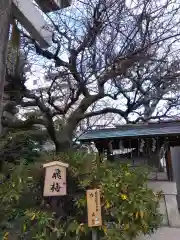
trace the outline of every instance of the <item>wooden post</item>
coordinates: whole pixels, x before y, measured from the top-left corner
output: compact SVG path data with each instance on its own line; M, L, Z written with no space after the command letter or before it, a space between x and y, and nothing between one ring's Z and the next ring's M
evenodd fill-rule
M100 170L100 166L101 158L105 157L103 156L104 152L104 150L101 156L97 154L96 160L97 162L97 180L100 181L99 170ZM98 229L93 229L92 232L92 240L99 240L99 234ZM99 196L100 206L100 211L101 209L101 203L100 198ZM101 217L101 226L102 224L102 215Z
M98 240L98 233L96 229L92 228L92 240Z
M100 189L90 189L92 190L87 190L86 194L87 196L87 202L88 220L88 226L92 228L92 240L99 240L99 233L97 228L96 227L102 226L102 221L101 206L101 202ZM100 158L97 153L96 164L97 162L97 181L101 180L100 179L99 173L100 165Z
M45 170L44 189L43 195L46 199L46 201L48 196L48 203L50 204L53 211L54 212L55 212L57 216L61 216L64 215L64 211L61 205L61 198L59 198L67 195L67 174L66 174L69 164L63 162L57 161L53 161L42 165Z
M12 1L13 0L0 0L0 135L2 131L1 119L2 117L3 107L3 103L4 89L6 70L7 50L8 45L9 29L11 17Z
M88 226L93 228L94 227L102 226L102 220L101 209L100 194L100 190L98 189L93 189L91 190L87 190L87 201L88 219Z

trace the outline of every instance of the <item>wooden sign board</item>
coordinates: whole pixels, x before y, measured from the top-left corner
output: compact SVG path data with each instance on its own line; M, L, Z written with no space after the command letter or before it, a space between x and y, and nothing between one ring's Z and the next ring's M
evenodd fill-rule
M100 194L100 190L98 189L94 189L92 190L87 190L86 195L87 193L87 202L88 220L88 225L89 227L93 227L102 226L102 222L101 207Z
M43 165L43 166L45 169L45 176L44 187L44 191L43 196L62 196L67 195L66 175L66 171L69 165L68 164L57 161L49 163Z

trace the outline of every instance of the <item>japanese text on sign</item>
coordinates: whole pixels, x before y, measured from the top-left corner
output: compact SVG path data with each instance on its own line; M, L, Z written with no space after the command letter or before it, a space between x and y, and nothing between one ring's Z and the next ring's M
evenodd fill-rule
M44 196L62 196L67 194L66 185L66 167L62 166L52 165L46 167L45 181L44 184Z
M57 191L55 192L60 192L61 187L61 183L57 181L55 183L54 181L52 185L50 185L50 189L52 192ZM53 171L52 179L56 179L55 180L61 179L61 171L58 167L57 169L55 169L54 173ZM64 182L63 184L65 184Z
M101 206L100 197L100 190L98 189L94 189L92 190L88 190L87 193L87 202L88 220L88 225L89 227L102 226Z
M54 174L53 172L52 178L54 178L57 179L55 178L61 179L61 172L59 168L57 168L56 170L55 168Z

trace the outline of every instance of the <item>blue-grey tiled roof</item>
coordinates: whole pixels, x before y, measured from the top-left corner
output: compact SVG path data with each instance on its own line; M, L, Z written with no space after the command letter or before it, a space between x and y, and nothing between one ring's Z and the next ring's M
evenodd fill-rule
M107 129L92 130L85 133L80 137L80 141L91 141L99 139L105 139L120 138L124 138L146 136L146 137L151 136L157 136L180 135L180 123L174 122L170 123L160 123L144 125L126 125L115 128Z

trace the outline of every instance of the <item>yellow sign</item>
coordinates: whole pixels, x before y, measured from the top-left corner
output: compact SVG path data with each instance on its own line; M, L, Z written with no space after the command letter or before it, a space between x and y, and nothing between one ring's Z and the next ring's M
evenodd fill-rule
M102 226L102 222L101 207L100 194L100 190L98 189L95 189L91 190L87 190L86 195L87 193L87 202L88 220L88 226L91 227Z
M43 166L45 169L45 176L44 187L44 191L43 195L46 196L62 196L67 195L66 175L66 170L68 166L68 164L57 161L49 163L43 165Z

